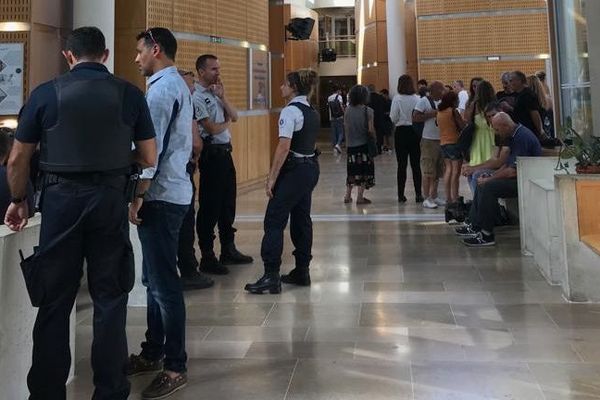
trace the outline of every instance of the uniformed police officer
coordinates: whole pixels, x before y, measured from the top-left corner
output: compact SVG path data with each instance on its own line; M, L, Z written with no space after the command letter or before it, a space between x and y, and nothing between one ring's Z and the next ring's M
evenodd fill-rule
M223 265L232 264L244 264L253 262L253 258L239 252L235 247L234 240L236 231L233 227L236 207L236 172L232 157L231 134L229 130L231 123L237 121L237 111L226 97L224 88L220 78L220 64L217 56L206 54L197 58L196 65L199 81L193 96L196 117L199 123L204 145L199 165L200 174L199 185L199 209L197 219L197 229L201 254L200 271L215 274L228 274L228 269ZM221 247L221 255L219 259L216 258L213 247L215 235L214 228L218 224Z
M126 187L132 164L136 162L142 166L151 166L156 158L156 145L154 129L143 93L136 87L111 75L103 64L108 57L103 33L93 26L75 29L68 38L64 54L71 71L36 88L21 113L15 141L8 165L8 174L13 198L5 217L5 223L11 230L20 231L27 225L28 206L25 197L30 158L39 141L41 145L40 167L44 184L39 249L27 261L35 275L33 290L28 286L32 302L40 306L33 332L33 359L27 382L31 394L30 399L50 400L66 398L66 384L71 362L69 347L69 320L82 275L83 258L87 261L88 286L94 305L94 339L92 347L92 361L95 389L93 399L127 399L130 387L125 374L127 359L127 344L125 332L127 297L133 283L133 255L128 233ZM132 154L132 141L136 147Z
M264 221L264 236L262 241L261 254L265 269L264 274L256 283L245 285L245 290L255 294L261 294L265 291L275 294L281 292L281 282L303 286L310 286L309 264L312 258L312 221L310 216L312 193L318 181L319 169L315 145L320 124L317 111L311 106L308 100L317 82L317 74L311 70L305 69L288 74L286 80L281 87L282 96L291 100L281 113L279 124L279 141L266 185L266 193L269 199ZM295 248L294 254L296 263L295 268L287 275L279 276L283 246L283 233L289 217L290 223L290 235Z

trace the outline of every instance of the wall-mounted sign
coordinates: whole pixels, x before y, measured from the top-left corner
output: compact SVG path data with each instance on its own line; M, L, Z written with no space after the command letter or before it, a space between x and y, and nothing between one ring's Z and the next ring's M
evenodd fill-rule
M213 43L223 43L223 38L218 36L211 35L210 38L210 42Z
M270 92L269 79L269 54L268 52L252 49L251 52L251 86L251 109L265 109L269 108L269 96Z
M24 43L0 43L0 115L17 115L22 107L23 101L24 53Z

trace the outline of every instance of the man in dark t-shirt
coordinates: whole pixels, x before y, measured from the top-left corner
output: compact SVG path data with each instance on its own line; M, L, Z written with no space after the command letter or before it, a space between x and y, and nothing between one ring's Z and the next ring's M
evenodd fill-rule
M510 80L510 86L515 98L515 102L512 113L512 117L515 122L523 125L533 132L538 138L544 137L543 126L540 111L540 104L534 93L526 85L526 75L519 71L515 71L511 73Z
M374 111L374 125L376 133L377 141L377 145L378 153L381 154L382 150L383 140L385 135L385 131L387 127L385 124L386 118L386 104L385 100L382 95L377 92L375 86L371 84L372 85L368 85L369 93L369 101L367 105Z

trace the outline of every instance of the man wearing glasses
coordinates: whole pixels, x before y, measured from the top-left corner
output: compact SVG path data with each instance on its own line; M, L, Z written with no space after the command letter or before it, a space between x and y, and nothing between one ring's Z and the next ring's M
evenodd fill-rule
M157 373L156 377L142 393L144 399L163 399L187 384L186 368L187 356L185 350L185 306L182 291L182 283L177 271L177 256L179 232L192 198L192 187L186 166L192 153L192 127L193 111L190 91L174 65L177 48L177 41L171 32L164 28L152 28L137 35L137 56L135 60L142 74L148 78L148 89L146 97L156 132L158 159L155 166L144 170L135 200L130 207L129 218L132 223L137 225L143 256L143 270L142 281L147 288L147 323L146 340L139 355L131 355L127 371L130 376L149 373Z

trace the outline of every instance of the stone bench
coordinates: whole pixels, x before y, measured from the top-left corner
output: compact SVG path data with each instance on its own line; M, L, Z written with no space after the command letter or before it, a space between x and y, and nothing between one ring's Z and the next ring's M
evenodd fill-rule
M21 248L25 256L32 254L34 246L38 245L41 218L39 215L30 219L28 226L21 232L13 232L5 226L0 226L0 303L2 307L0 314L0 375L2 379L0 386L0 399L24 399L28 397L28 391L25 382L31 364L32 346L32 330L37 313L37 309L32 306L27 293L20 267L20 257L18 252ZM72 359L75 360L75 339L76 313L72 310L70 324L70 344ZM74 362L69 375L69 381L74 377Z

